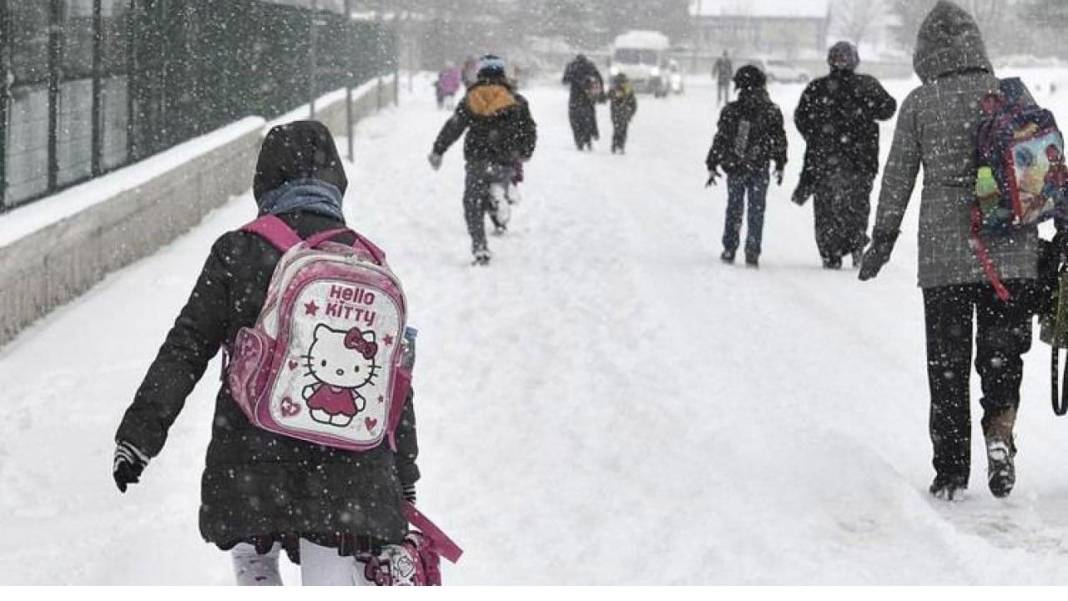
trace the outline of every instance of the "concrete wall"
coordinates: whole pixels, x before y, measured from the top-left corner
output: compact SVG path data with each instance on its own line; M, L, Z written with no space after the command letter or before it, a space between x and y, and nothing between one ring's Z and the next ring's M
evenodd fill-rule
M109 179L114 180L113 192L92 205L0 246L0 347L13 339L20 330L57 307L79 296L101 280L105 275L155 252L198 224L207 213L250 187L258 152L265 130L262 119L256 119L244 134L228 137L224 142L199 148L196 140L62 193L73 198L93 190L108 189ZM364 118L395 102L393 77L367 84L353 92L353 120ZM336 92L324 97L316 109L316 117L326 123L338 137L346 134L345 94ZM144 174L150 161L169 165L136 186L126 187L121 184L133 174ZM0 230L5 226L5 220L23 211L45 210L48 198L0 217ZM307 118L307 106L283 118Z

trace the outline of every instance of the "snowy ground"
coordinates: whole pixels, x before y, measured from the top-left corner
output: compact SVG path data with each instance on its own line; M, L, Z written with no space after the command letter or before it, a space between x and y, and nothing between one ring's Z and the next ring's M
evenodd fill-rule
M447 583L605 584L698 583L1068 583L1064 562L1068 547L1068 438L1048 408L1046 348L1030 354L1020 421L1017 491L1006 501L993 500L985 488L985 461L975 461L969 500L952 506L931 501L925 491L930 478L921 300L915 284L915 208L893 261L876 281L862 286L852 271L829 273L819 270L809 208L799 209L787 200L800 164L801 143L791 125L791 163L785 187L771 189L762 269L726 267L718 262L725 190L705 190L703 160L714 127L713 89L692 83L686 97L641 101L627 156L611 156L604 141L592 155L574 152L566 124L566 93L553 86L529 91L541 137L511 234L490 244L497 255L492 269L471 269L461 212L462 160L459 146L449 153L441 173L430 172L424 158L445 116L424 96L360 125L347 209L351 222L387 249L409 292L413 323L420 328L417 398L422 452L421 506L466 547L461 565L445 567ZM130 494L119 496L110 478L113 430L186 295L215 236L253 217L252 200L236 199L170 247L116 274L0 350L0 387L7 391L0 415L0 583L230 583L228 558L199 539L196 524L200 473L209 431L217 365L192 395L164 450ZM773 88L789 120L801 87ZM899 81L891 90L901 100L911 84ZM977 422L973 455L982 458Z

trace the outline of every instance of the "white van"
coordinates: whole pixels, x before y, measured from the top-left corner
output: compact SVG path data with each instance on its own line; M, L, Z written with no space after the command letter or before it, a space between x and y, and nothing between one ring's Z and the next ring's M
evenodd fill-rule
M657 97L666 96L669 90L667 67L667 55L670 44L668 36L656 31L630 31L617 37L614 44L610 72L613 77L621 73L626 75L636 91L653 93Z

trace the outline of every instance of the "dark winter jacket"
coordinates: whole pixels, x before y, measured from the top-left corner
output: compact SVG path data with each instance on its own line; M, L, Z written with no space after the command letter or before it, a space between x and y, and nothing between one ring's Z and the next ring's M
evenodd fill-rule
M281 535L299 535L327 546L338 546L343 541L398 541L408 527L401 510L402 485L413 485L418 478L414 407L409 403L397 434L398 450L396 454L385 445L365 453L346 452L269 433L252 425L222 383L217 397L201 490L200 527L203 538L225 549L243 541L278 539ZM225 234L215 242L190 297L167 336L116 433L116 439L130 442L151 457L159 453L186 399L218 351L233 340L239 328L253 325L264 303L267 286L281 254L265 240L253 234L238 231ZM318 142L299 142L299 134L272 131L264 143L256 182L285 183L288 178L314 174L309 162L335 165L338 171L326 177L344 185L344 175L331 139L327 148ZM303 237L342 226L341 222L318 213L295 211L278 216ZM282 154L296 153L305 158L294 161ZM265 185L256 187L259 196L269 191Z
M433 153L443 155L469 128L464 145L464 155L467 162L486 162L501 165L512 165L519 161L530 160L535 148L537 139L536 124L531 115L526 99L515 91L503 80L481 81L469 89L463 101L459 103L454 113L441 130L433 146Z
M818 181L822 179L843 163L851 170L860 170L874 177L879 167L879 121L890 119L896 111L897 103L874 77L847 70L835 69L827 76L814 80L805 89L794 115L795 123L807 143L805 166Z
M998 86L979 29L969 14L951 2L939 2L926 19L920 30L914 56L914 68L924 85L912 91L902 104L888 161L885 167L872 237L876 240L891 240L900 228L922 164L924 177L920 208L918 268L919 286L926 288L988 281L971 246L971 208L974 198L976 171L976 144L980 97ZM1038 240L1036 228L1024 228L1006 236L993 236L985 239L991 256L1003 280L1030 279L1037 275Z
M631 120L636 113L638 108L637 99L632 86L628 83L620 85L614 85L608 95L610 103L610 110L612 122L617 125L627 123Z
M591 107L596 103L603 101L604 80L596 66L584 56L580 56L567 65L561 82L570 86L569 107L587 106Z
M738 99L728 104L722 111L713 143L706 160L706 165L710 172L721 166L728 175L739 175L767 173L769 162L774 162L777 169L782 169L787 161L787 142L782 114L778 106L773 103L764 88L742 89Z

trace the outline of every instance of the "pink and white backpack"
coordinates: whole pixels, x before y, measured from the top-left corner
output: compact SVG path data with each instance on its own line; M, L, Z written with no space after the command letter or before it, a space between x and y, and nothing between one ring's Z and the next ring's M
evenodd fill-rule
M241 229L259 235L283 252L270 281L265 302L254 328L241 328L234 341L226 374L231 395L254 425L276 434L351 451L368 451L387 441L395 450L394 434L411 386L411 369L402 363L402 344L406 321L406 301L400 282L386 264L382 250L348 228L327 231L303 240L278 217L266 215ZM331 241L345 233L355 237L352 246Z

